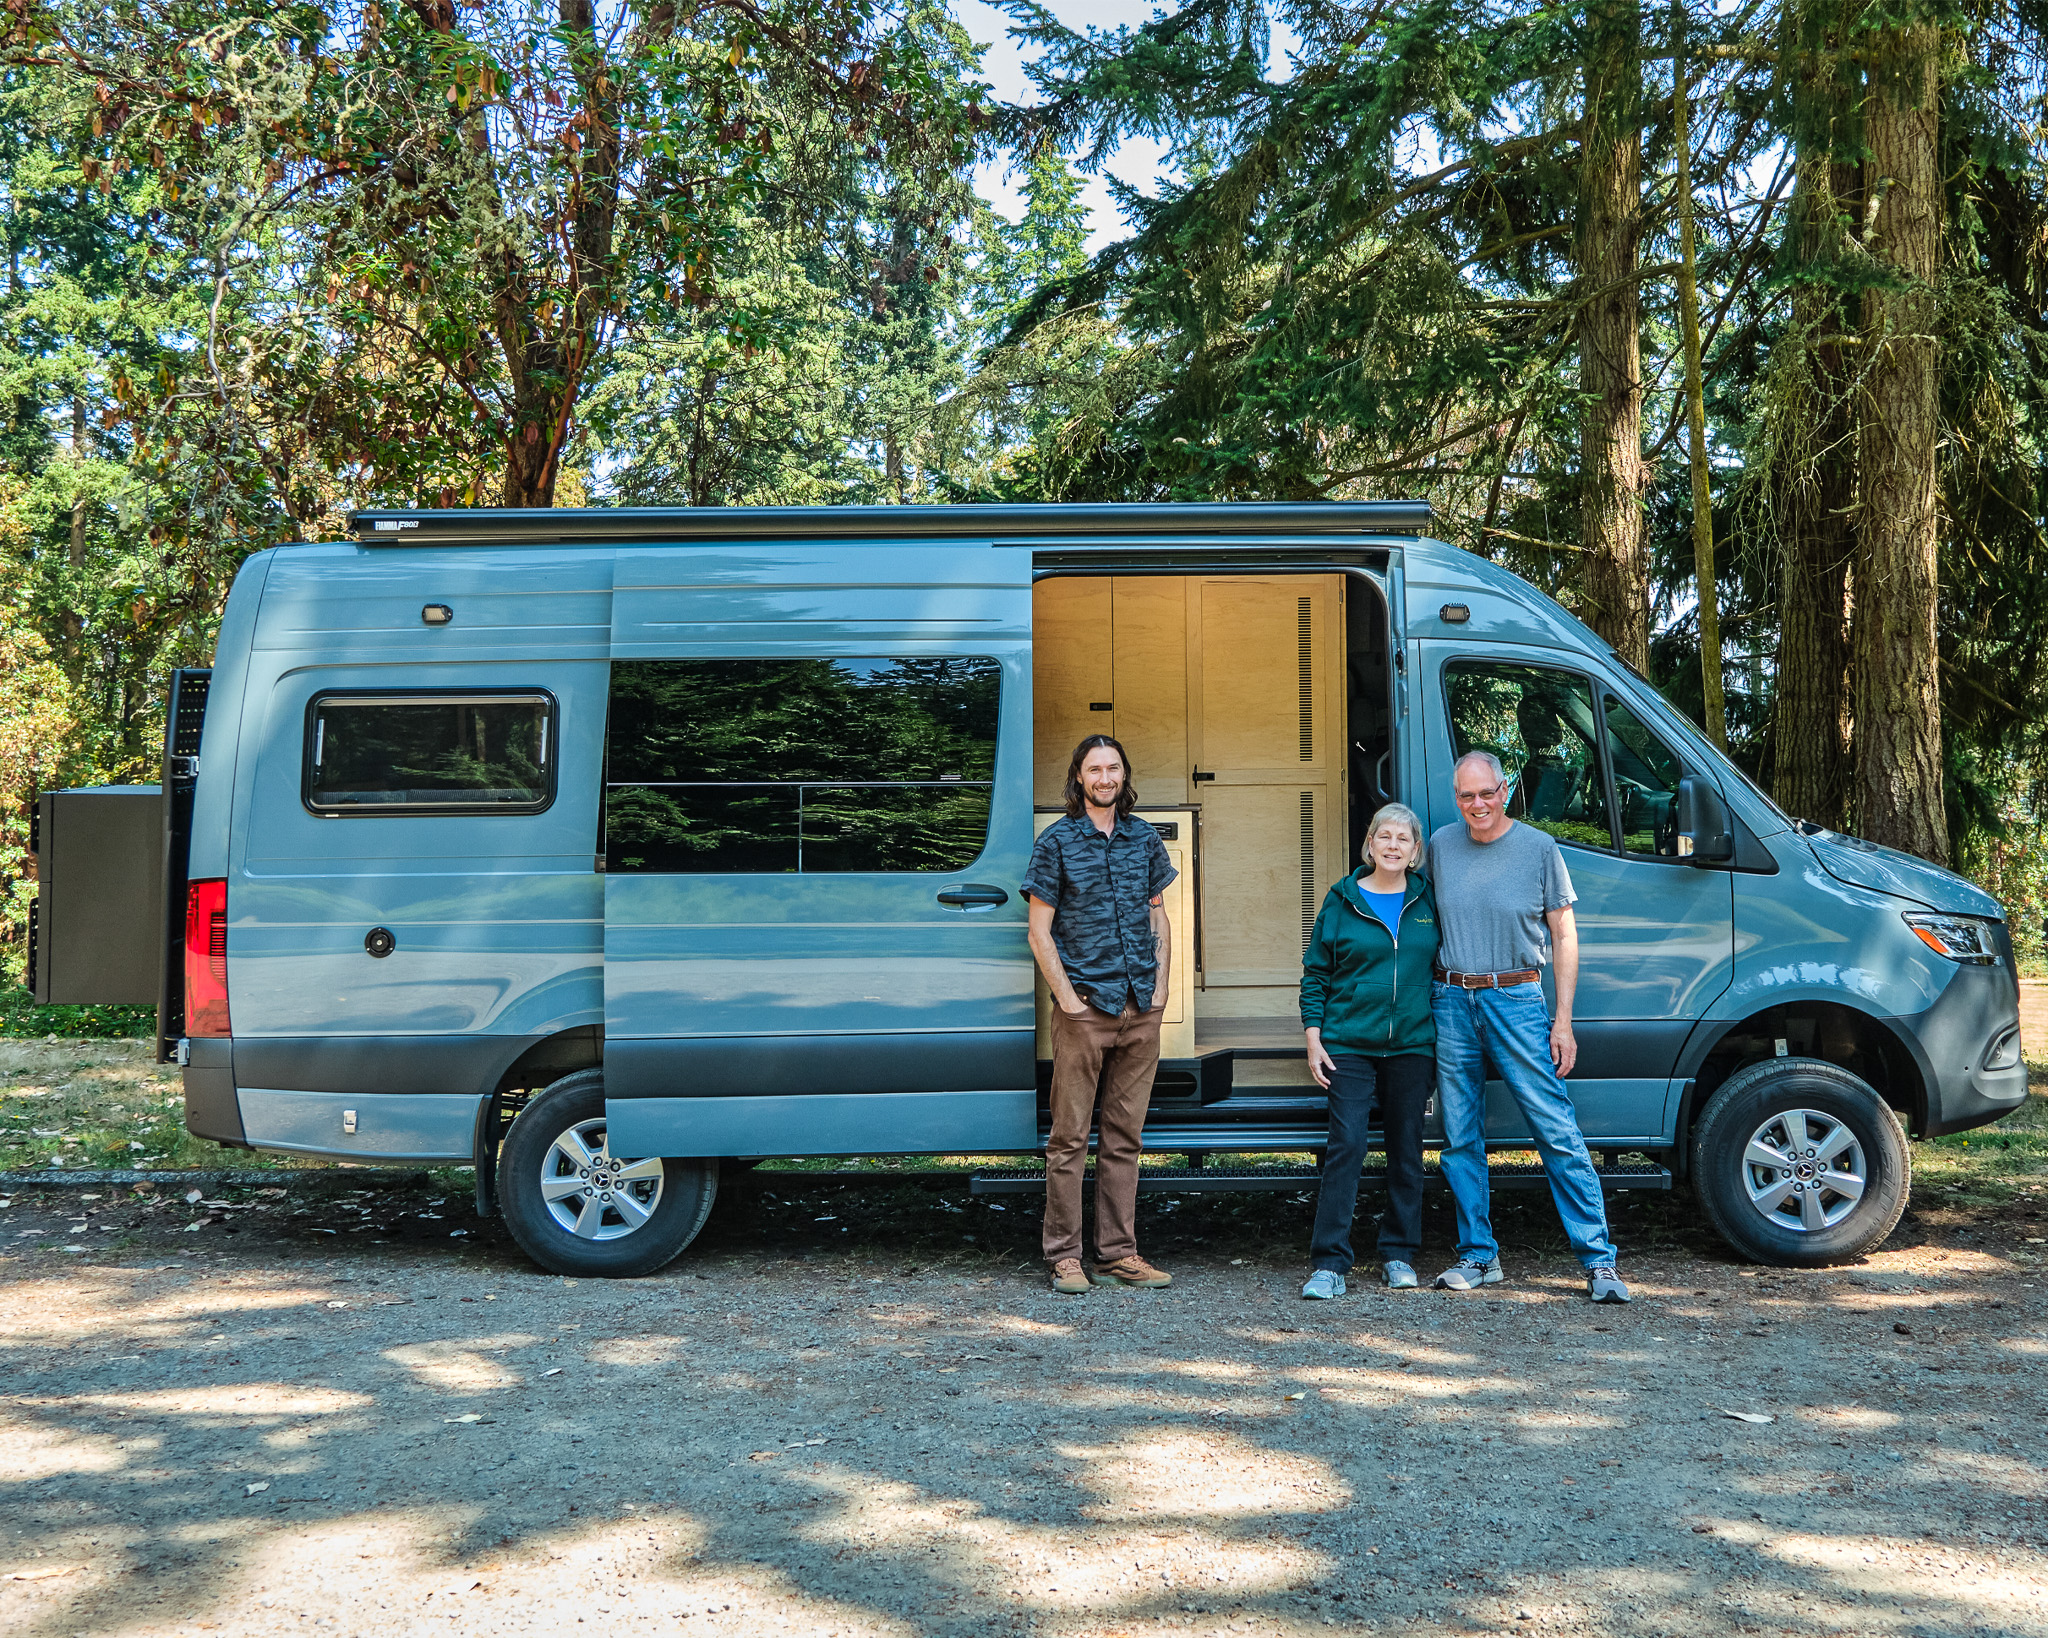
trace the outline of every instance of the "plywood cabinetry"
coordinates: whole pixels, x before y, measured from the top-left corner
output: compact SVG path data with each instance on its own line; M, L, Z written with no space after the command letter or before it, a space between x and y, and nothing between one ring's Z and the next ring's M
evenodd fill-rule
M1111 644L1116 732L1131 757L1138 798L1144 805L1178 805L1189 800L1187 631L1189 583L1180 577L1120 577L1113 582Z
M1112 703L1110 636L1112 583L1108 578L1054 578L1037 584L1033 594L1034 760L1034 804L1041 807L1062 804L1066 769L1074 746L1088 733L1113 733L1113 713L1092 708Z
M1205 1016L1289 1011L1305 940L1325 888L1345 867L1343 579L1335 574L1051 578L1035 590L1035 790L1040 805L1058 804L1072 748L1086 732L1111 733L1126 746L1141 801L1147 805L1187 803L1199 813L1198 883L1201 1008Z
M1344 832L1341 579L1334 575L1212 577L1199 583L1199 622L1191 634L1190 654L1201 681L1191 692L1201 705L1190 726L1196 797L1203 812L1203 980L1206 991L1279 990L1279 996L1213 997L1224 1013L1231 999L1286 1005L1299 981L1301 955L1323 892L1343 866Z

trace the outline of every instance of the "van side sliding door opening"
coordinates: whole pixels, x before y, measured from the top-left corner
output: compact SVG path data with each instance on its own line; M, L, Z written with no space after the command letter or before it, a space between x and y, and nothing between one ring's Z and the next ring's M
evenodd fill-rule
M1175 925L1176 961L1195 976L1189 1026L1178 1038L1171 1013L1163 1039L1161 1093L1167 1092L1173 1060L1225 1048L1291 1052L1288 1059L1238 1061L1236 1084L1307 1085L1296 1018L1301 956L1325 891L1354 860L1372 811L1399 794L1388 606L1370 576L1319 567L1251 573L1161 574L1057 572L1035 585L1033 792L1039 829L1058 813L1071 752L1088 733L1109 733L1126 747L1142 816L1190 835L1168 840L1186 851L1192 926Z

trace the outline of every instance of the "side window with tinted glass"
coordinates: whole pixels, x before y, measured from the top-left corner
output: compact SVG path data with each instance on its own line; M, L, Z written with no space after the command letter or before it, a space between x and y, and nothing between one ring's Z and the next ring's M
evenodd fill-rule
M301 794L307 809L326 817L540 812L551 804L555 786L553 746L554 700L545 691L363 692L317 694L308 706Z
M1457 757L1474 750L1489 751L1502 763L1510 782L1507 813L1567 843L1610 850L1614 842L1598 748L1601 729L1589 680L1577 674L1535 666L1480 662L1456 662L1445 667L1449 728Z
M951 872L973 861L985 846L992 798L1001 668L992 657L617 661L613 667L607 738L605 868L611 872L735 873Z
M1611 694L1604 696L1606 741L1612 770L1622 847L1627 853L1677 857L1676 797L1682 769L1677 758L1628 706Z

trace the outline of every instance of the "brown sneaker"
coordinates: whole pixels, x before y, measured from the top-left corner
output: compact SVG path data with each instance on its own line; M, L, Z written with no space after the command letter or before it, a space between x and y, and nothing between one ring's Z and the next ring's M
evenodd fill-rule
M1084 1294L1090 1289L1090 1283L1079 1260L1074 1258L1066 1258L1056 1263L1052 1270L1052 1289L1063 1294Z
M1118 1285L1147 1287L1164 1287L1172 1284L1172 1276L1152 1266L1139 1256L1133 1255L1111 1263L1099 1264L1092 1275L1093 1283L1100 1285Z

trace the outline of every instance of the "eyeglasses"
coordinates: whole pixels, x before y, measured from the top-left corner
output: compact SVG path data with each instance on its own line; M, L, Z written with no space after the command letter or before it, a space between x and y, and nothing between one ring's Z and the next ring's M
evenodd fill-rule
M1460 806L1467 806L1484 801L1492 801L1498 799L1507 789L1507 783L1504 782L1489 789L1476 791L1463 791L1456 793L1456 800Z

